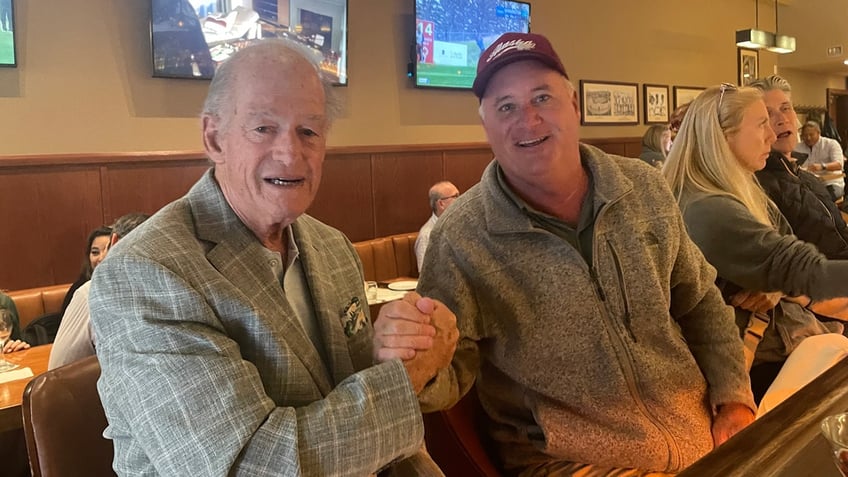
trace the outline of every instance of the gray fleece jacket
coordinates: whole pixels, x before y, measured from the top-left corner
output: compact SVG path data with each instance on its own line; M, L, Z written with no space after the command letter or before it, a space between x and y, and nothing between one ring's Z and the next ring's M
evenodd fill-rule
M476 382L480 400L492 421L491 435L499 445L503 464L512 471L554 460L672 472L679 471L712 449L711 423L714 406L737 401L754 409L741 343L731 308L725 305L715 284L715 272L686 234L681 215L660 173L642 162L606 154L596 148L580 144L582 163L594 179L595 222L591 268L567 241L533 225L524 212L504 194L497 181L496 161L489 165L480 182L463 195L443 214L433 232L417 291L443 301L457 316L461 337L451 367L439 373L419 397L424 412L451 407Z

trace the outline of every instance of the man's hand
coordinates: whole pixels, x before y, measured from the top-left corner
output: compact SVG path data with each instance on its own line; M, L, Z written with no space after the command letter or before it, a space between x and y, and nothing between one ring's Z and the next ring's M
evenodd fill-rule
M417 350L425 350L432 347L436 329L433 325L431 316L434 306L433 301L429 299L422 299L416 292L410 292L405 295L403 299L390 302L382 307L374 324L373 350L375 362L380 363L396 358L407 360L414 358Z
M755 416L752 410L746 406L740 403L729 403L719 406L718 411L713 419L712 432L715 447L717 447L750 424L754 420Z
M427 298L422 298L416 292L406 293L403 299L389 305L395 304L391 308L383 307L375 324L374 345L374 353L375 361L380 362L395 358L403 359L415 392L419 393L429 381L442 369L450 365L459 335L454 314L440 302Z
M738 307L751 312L760 313L765 313L774 308L779 301L783 297L783 293L779 291L769 293L753 291L743 290L730 297L730 304L735 307Z

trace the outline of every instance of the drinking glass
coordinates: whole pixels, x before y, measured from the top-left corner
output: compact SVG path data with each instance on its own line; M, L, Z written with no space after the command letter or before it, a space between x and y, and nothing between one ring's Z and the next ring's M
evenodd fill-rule
M5 309L0 309L0 354L2 350L11 335L13 327L12 319L12 315L10 311ZM2 372L17 368L19 366L6 360L1 358L0 359L0 372Z
M366 281L365 284L366 297L368 301L372 303L376 302L378 295L378 285L376 281Z
M822 433L825 437L833 450L833 457L836 464L841 473L844 477L848 477L848 412L827 417L821 422Z

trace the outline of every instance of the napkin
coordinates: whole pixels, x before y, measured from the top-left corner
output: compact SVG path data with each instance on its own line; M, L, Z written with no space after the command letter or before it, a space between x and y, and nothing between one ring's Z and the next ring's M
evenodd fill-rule
M32 377L33 373L29 367L19 368L5 372L0 373L0 383L3 383Z

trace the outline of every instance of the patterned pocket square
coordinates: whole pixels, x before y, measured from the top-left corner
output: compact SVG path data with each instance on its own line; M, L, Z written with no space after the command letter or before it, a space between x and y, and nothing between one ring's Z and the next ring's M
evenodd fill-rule
M351 337L365 327L365 323L366 319L361 302L359 297L354 296L342 312L341 318L344 326L344 331L347 337Z

